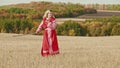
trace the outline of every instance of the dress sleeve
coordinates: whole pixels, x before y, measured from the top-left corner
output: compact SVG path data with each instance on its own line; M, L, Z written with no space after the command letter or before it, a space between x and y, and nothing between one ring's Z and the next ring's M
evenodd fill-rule
M47 27L53 29L54 30L56 28L57 24L55 18L52 22L51 20L51 23L49 23L48 22Z
M43 20L38 27L36 31L38 32L41 31L43 23Z
M54 20L52 24L52 29L55 29L57 25L56 20Z

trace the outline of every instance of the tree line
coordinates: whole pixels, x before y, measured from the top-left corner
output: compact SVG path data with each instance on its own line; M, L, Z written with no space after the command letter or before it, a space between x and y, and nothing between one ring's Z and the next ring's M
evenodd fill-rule
M109 10L116 11L120 11L120 4L84 4L86 5L82 5L86 8L93 8L97 10Z
M118 18L120 19L120 17L110 17L112 18L108 18L107 20L104 18L92 20L88 20L84 22L79 22L70 20L66 21L62 24L59 24L56 29L58 35L74 36L107 36L116 35L120 35L120 20L118 20ZM0 32L11 33L23 33L21 34L35 33L36 30L39 24L39 22L35 22L34 20L23 18L19 19L21 18L15 18L11 20L12 19L8 19L2 18L4 19L0 19ZM43 34L43 30L42 32L39 34Z
M92 20L88 20L84 22L80 22L72 21L71 20L67 21L60 25L58 25L57 30L57 34L59 35L74 36L107 36L120 35L120 19L119 21L120 17L112 17L110 18L104 18Z

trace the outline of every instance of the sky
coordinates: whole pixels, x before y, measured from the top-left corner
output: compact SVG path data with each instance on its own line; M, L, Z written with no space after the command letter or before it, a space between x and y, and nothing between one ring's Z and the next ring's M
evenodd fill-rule
M0 6L5 5L13 4L24 3L28 3L32 1L38 1L36 2L43 1L56 2L63 2L68 3L66 2L76 3L87 4L91 3L89 4L97 4L95 3L100 4L120 4L120 0L0 0Z

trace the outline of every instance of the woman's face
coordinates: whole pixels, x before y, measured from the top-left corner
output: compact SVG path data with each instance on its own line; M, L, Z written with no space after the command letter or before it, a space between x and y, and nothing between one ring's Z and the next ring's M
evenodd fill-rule
M49 12L48 14L48 18L51 18L53 16L52 12Z

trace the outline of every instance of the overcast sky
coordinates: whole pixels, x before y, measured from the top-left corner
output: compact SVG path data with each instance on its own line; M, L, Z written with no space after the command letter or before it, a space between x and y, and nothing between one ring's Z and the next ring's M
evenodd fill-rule
M96 4L96 3L101 4L120 4L120 0L0 0L0 6L5 5L13 4L22 3L28 3L32 1L44 1L57 2L63 2L67 3L68 2L75 3L88 4L88 3L93 4L93 3Z

